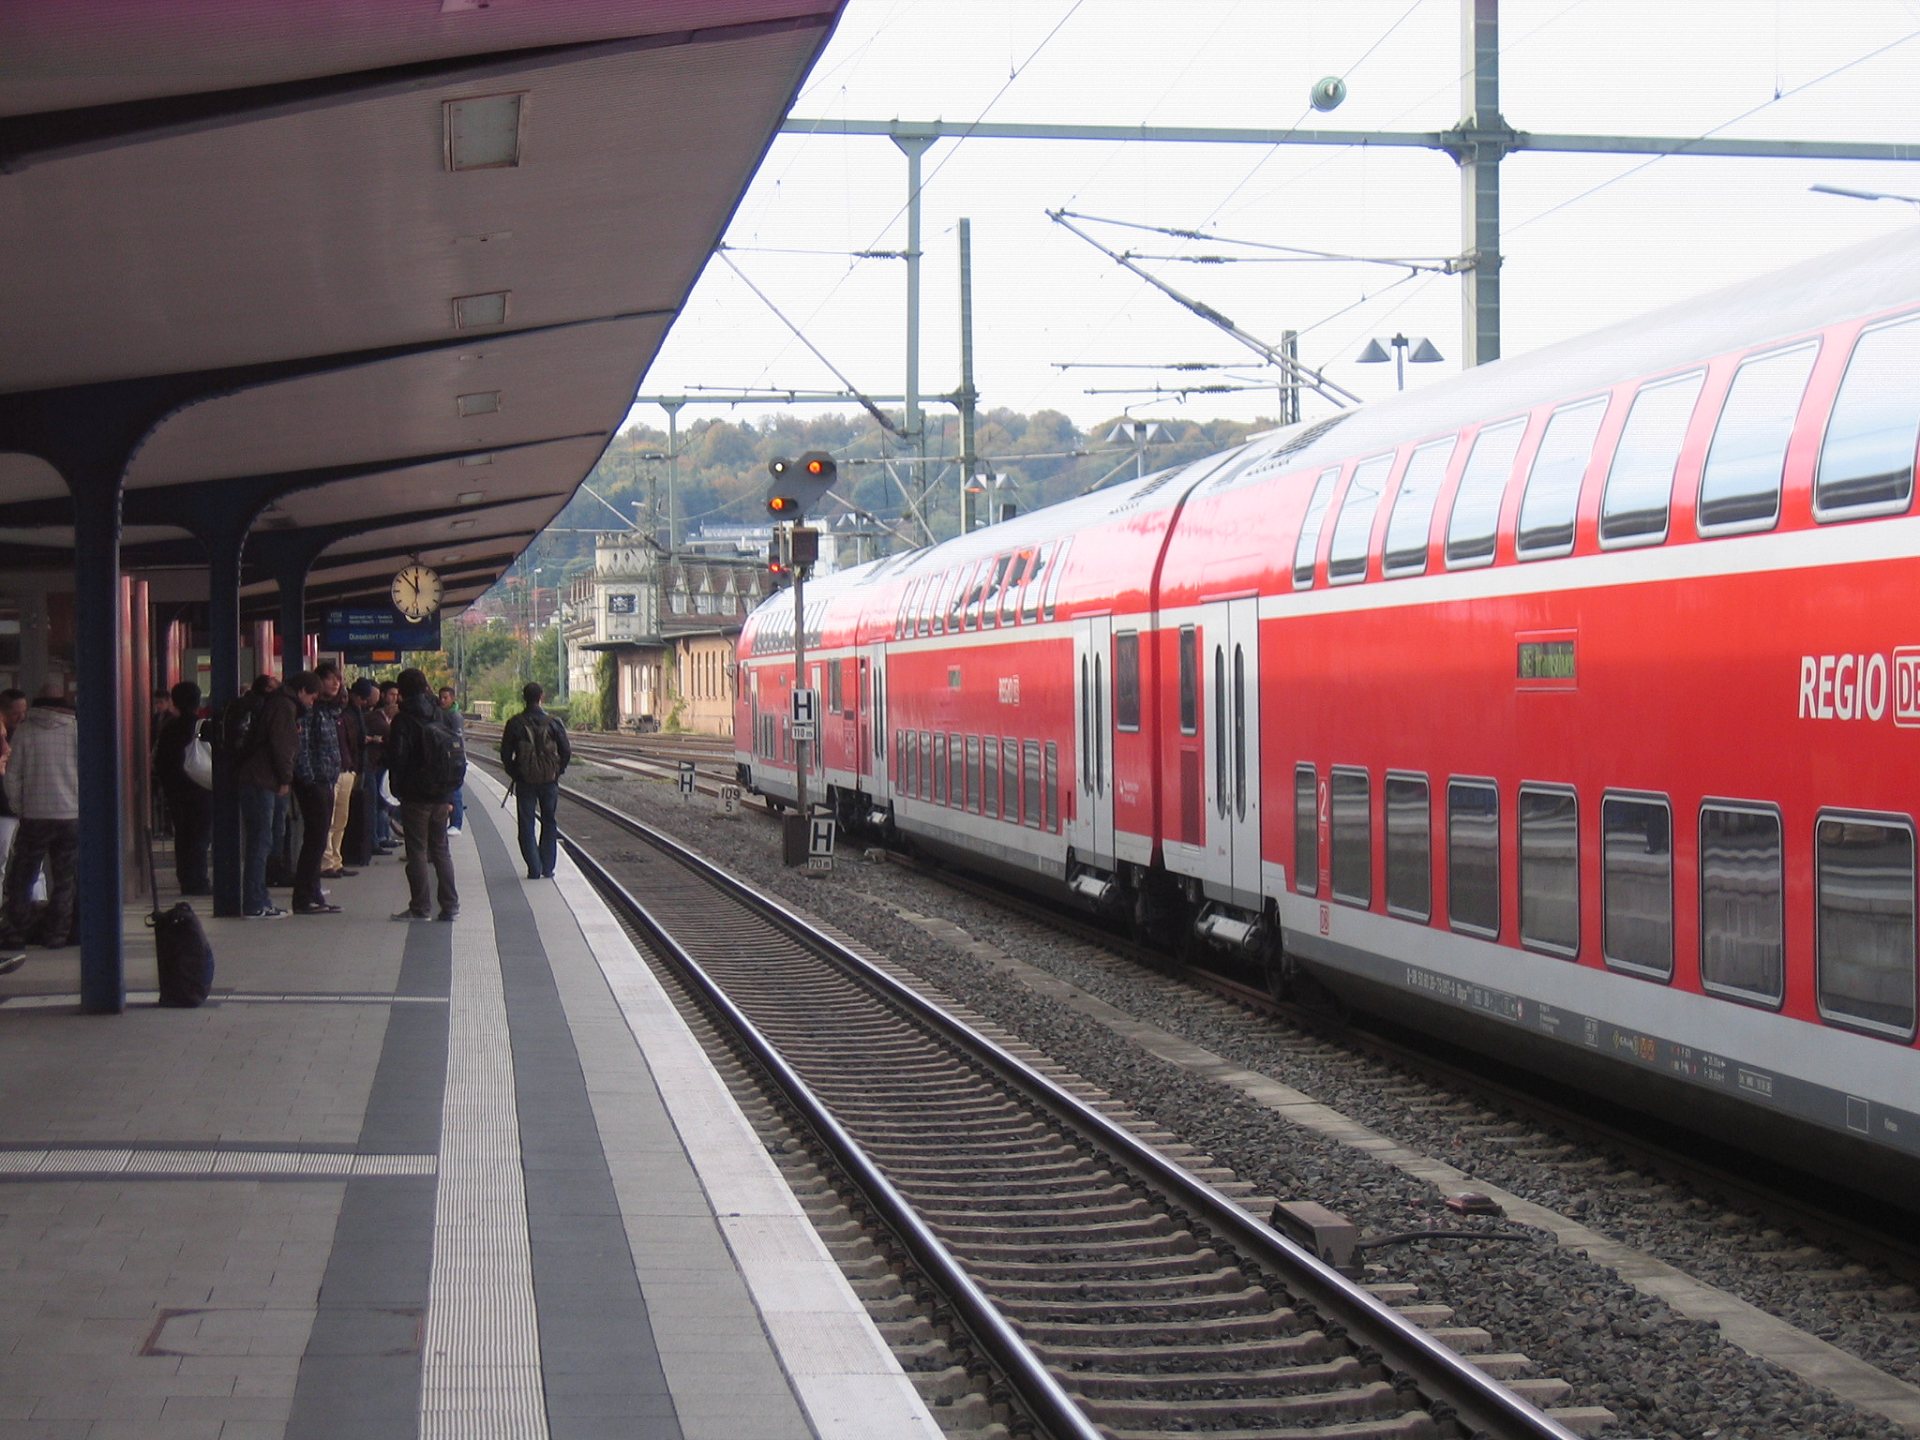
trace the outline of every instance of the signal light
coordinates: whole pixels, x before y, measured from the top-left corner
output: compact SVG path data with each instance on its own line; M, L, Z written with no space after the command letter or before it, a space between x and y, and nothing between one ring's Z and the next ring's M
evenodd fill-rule
M807 509L818 505L837 478L837 465L831 456L822 451L809 451L795 460L784 457L769 460L767 468L773 482L769 489L766 502L769 513L777 518L798 521Z
M768 554L768 571L776 577L785 577L790 569L787 558L783 536L776 534L770 542Z
M792 518L797 516L801 509L800 502L792 496L775 495L769 497L766 503L769 513L780 518Z

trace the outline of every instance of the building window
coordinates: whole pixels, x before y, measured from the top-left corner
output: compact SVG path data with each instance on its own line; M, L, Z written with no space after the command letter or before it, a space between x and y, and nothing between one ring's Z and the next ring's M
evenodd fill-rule
M1816 829L1817 937L1820 1011L1828 1019L1906 1040L1914 1036L1916 1003L1915 850L1913 824L1905 818L1827 814L1821 816Z
M1700 914L1700 961L1703 986L1708 992L1775 1007L1783 998L1784 954L1784 871L1781 821L1776 811L1765 808L1717 803L1702 806L1699 825Z
M1670 808L1666 799L1608 795L1602 801L1602 857L1603 957L1608 965L1665 980L1671 978L1673 961L1672 829Z

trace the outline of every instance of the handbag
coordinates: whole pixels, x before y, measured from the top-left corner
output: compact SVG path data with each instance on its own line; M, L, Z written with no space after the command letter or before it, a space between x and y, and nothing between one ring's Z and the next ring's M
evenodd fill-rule
M182 760L182 770L186 778L202 789L211 790L213 786L213 758L211 745L203 735L196 735L184 748Z

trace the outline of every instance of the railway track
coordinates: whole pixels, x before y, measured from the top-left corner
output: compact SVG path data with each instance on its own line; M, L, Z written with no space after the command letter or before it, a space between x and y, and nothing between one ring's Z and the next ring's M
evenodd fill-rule
M947 1016L882 969L607 805L571 791L580 830L620 857L604 869L576 845L575 852L661 956L677 956L716 1015L746 1022L743 1040L770 1074L792 1071L783 1104L794 1107L922 1274L931 1277L1027 1412L1053 1436L1104 1434L1119 1440L1201 1432L1250 1440L1333 1426L1341 1436L1568 1436L1600 1418L1586 1411L1554 1420L1522 1397L1551 1401L1567 1387L1550 1378L1523 1379L1524 1357L1483 1355L1470 1364L1421 1326L1447 1314L1404 1293L1370 1294L1262 1223L1271 1204L1219 1171L1205 1184L1155 1150L1174 1138L1137 1122L1131 1129L1079 1100L1009 1052ZM621 886L614 869L636 878L643 902Z

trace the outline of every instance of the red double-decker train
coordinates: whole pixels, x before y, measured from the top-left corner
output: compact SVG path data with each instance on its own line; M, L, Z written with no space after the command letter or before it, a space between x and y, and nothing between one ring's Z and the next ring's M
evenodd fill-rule
M1355 1003L1806 1161L1846 1163L1848 1177L1914 1204L1920 1176L1920 1049L1916 1049L1916 803L1920 801L1920 523L1913 482L1920 427L1920 247L1903 234L1367 407L1259 437L1235 449L809 585L806 681L820 696L811 790L841 815L1197 942L1242 952L1280 987L1310 977ZM783 593L752 615L741 636L737 728L743 777L768 797L794 798L792 598Z

